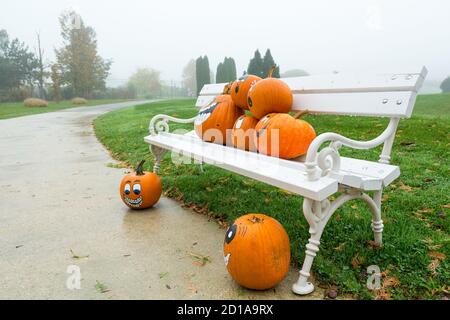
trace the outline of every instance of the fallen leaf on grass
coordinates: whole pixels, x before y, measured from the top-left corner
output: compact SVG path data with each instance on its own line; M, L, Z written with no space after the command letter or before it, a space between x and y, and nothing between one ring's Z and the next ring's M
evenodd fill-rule
M437 275L437 268L438 268L440 263L438 259L433 259L432 261L427 267L428 270L431 271L432 275L433 276Z
M400 184L399 189L409 192L413 191L413 188L407 185L406 185L402 182L400 182Z
M72 258L75 259L82 259L87 258L90 256L88 255L76 255L72 249L70 249L70 253L72 254Z
M444 208L450 209L450 204L446 204L446 205L441 206Z
M436 259L444 261L446 259L446 255L440 252L434 251L432 251L428 253L429 256Z
M374 240L369 240L367 243L370 248L375 249L380 249L381 247L381 246L377 244Z
M393 277L388 277L387 275L389 274L389 270L386 270L381 273L381 276L384 278L382 283L381 288L377 289L374 290L376 300L390 300L391 298L390 290L388 290L392 287L396 287L400 285L400 281L397 278Z
M111 290L107 288L107 286L97 280L96 281L96 282L95 286L96 290L100 292L101 293L105 293L110 291Z
M333 249L337 251L342 251L346 245L346 242L341 243L339 246L338 246Z
M197 266L205 266L208 262L212 262L211 261L209 256L205 256L203 255L190 252L189 255L194 261L192 263Z
M404 141L399 144L402 146L414 146L416 145L415 141Z
M352 258L351 263L352 267L355 269L359 268L364 262L364 258L360 256L359 255L358 253L357 255Z

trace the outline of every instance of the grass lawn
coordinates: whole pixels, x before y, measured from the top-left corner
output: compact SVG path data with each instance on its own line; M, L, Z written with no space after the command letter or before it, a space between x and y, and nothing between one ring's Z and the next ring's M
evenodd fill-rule
M384 244L382 249L372 248L373 233L370 226L371 214L363 202L355 201L348 203L334 214L325 230L313 268L316 279L324 286L336 286L341 294L351 294L354 298L438 299L448 295L450 274L448 258L450 254L449 228L450 186L449 176L450 116L450 95L425 95L419 97L413 118L401 120L394 147L392 163L401 166L402 176L387 188L383 198ZM197 165L183 165L175 167L167 154L159 173L163 178L165 194L197 210L229 222L246 213L257 212L268 214L281 222L290 236L293 263L300 266L304 257L305 245L309 237L308 226L302 212L302 198L270 186L226 171L212 166L205 165L205 173L201 173ZM141 159L150 159L145 168L150 169L152 158L142 138L148 134L148 124L153 115L163 113L182 118L193 117L197 112L193 100L174 100L136 106L109 113L98 118L95 122L96 134L117 159L133 165ZM305 117L315 128L318 133L334 131L356 139L370 139L378 135L387 125L388 119L360 118L341 116L310 116ZM369 265L378 265L383 272L384 289L373 293L366 288L367 275L366 271ZM342 155L367 158L376 161L381 149L362 151L341 148ZM191 129L192 125L171 124L171 130L179 128Z
M71 101L62 101L58 103L54 102L49 102L48 107L26 107L22 102L12 103L0 103L0 119L5 119L23 116L42 113L50 112L58 110L72 108L81 106L72 104ZM88 100L88 103L85 105L80 105L82 106L90 106L127 101L123 100L101 99L103 100Z

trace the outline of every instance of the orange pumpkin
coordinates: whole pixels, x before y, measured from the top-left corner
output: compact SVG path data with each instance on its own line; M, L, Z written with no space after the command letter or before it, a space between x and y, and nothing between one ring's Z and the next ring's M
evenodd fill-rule
M244 150L257 151L256 144L254 138L254 129L258 122L258 120L253 117L249 115L243 114L245 115L240 116L235 123L232 131L233 145L237 148Z
M214 101L201 109L199 112L194 124L195 131L200 138L205 141L221 144L228 142L231 144L231 131L238 117L243 113L242 109L236 107L230 95L225 94L216 97Z
M123 201L126 205L132 209L143 209L148 208L156 204L160 198L162 191L161 179L156 174L149 172L143 172L143 165L145 160L143 160L137 165L136 172L125 175L122 180L120 186L120 194Z
M248 103L249 109L253 116L259 119L270 113L286 113L290 111L293 103L293 95L288 85L279 79L273 78L271 77L274 70L273 67L267 78L255 83L250 89L248 93Z
M257 82L261 80L261 78L257 76L247 74L245 71L244 74L232 84L230 94L235 104L239 107L248 110L249 108L247 104L247 98L248 92L251 86Z
M263 290L271 288L284 279L288 272L290 263L290 245L288 235L280 223L276 220L263 214L248 214L239 218L231 225L226 234L224 244L224 260L228 271L234 280L241 285L250 289Z
M307 122L298 118L305 112L299 112L294 117L288 114L280 113L273 113L267 115L259 121L255 129L256 138L258 151L263 154L273 156L277 156L281 158L288 159L295 158L306 153L309 147L309 146L316 136L314 128Z

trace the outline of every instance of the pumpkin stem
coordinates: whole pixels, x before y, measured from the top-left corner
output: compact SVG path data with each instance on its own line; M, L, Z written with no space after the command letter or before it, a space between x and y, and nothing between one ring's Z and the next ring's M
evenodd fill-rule
M262 220L265 220L258 217L254 216L250 219L248 220L254 223L260 223L264 221Z
M141 160L138 164L135 171L136 171L136 175L141 176L139 175L144 175L143 166L143 165L145 162L145 160Z
M275 71L277 67L275 64L274 66L272 66L268 73L267 79L268 78L272 78L274 70Z
M307 110L302 110L296 113L294 116L295 119L300 119L302 116L310 113L309 110L305 109Z

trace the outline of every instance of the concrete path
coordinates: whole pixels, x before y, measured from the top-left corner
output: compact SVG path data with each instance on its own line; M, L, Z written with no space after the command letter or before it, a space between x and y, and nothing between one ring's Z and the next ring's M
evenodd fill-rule
M179 203L163 197L155 208L138 212L129 210L121 203L118 187L125 170L113 168L109 165L115 162L94 136L91 120L103 113L135 104L129 102L116 104L79 108L0 121L0 299L217 299L300 299L289 290L297 275L297 270L292 270L287 278L276 289L263 292L250 291L237 286L228 275L223 262L222 247L225 230L205 216L181 208ZM191 253L209 256L211 261L204 266L195 265ZM75 286L78 267L81 274L81 289L67 289L67 282ZM323 297L323 293L319 290L308 299Z

